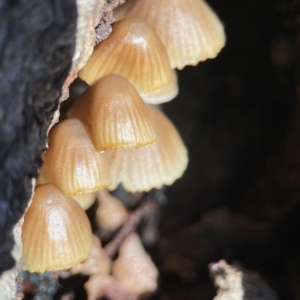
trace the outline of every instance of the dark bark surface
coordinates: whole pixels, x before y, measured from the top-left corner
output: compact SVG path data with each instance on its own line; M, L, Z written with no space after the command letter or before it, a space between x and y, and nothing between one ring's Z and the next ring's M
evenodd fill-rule
M13 242L12 229L23 213L31 196L32 186L31 179L38 176L37 171L42 162L40 157L44 149L47 138L47 130L54 113L57 108L62 86L69 72L74 51L77 13L75 0L55 0L51 1L27 0L0 0L0 274L5 270L11 268L14 263L11 253Z

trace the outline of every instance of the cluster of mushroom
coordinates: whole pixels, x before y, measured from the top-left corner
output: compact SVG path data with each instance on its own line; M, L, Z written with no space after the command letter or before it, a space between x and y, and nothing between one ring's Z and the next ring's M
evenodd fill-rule
M91 86L79 98L68 113L68 119L57 124L49 133L49 148L43 157L43 163L32 203L25 216L22 236L24 252L24 269L34 272L42 272L49 270L67 269L87 258L92 248L93 240L91 226L83 210L92 205L96 198L95 192L105 188L113 190L121 183L128 192L141 192L171 184L183 174L188 162L187 151L175 127L159 108L151 105L170 101L179 93L175 68L180 69L187 65L195 65L200 61L215 57L225 43L225 37L222 25L210 7L203 0L130 0L116 10L115 15L117 22L113 26L112 34L97 46L87 64L79 73L79 77ZM106 218L105 207L117 209L120 203L106 201L107 197L100 197L99 221L111 230L121 225L126 218L126 211L116 217L114 225Z

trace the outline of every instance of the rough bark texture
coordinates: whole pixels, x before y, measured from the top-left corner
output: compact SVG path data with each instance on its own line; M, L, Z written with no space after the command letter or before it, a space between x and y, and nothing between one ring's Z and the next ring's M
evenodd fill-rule
M217 295L214 299L215 300L278 300L277 295L257 273L251 271L245 270L241 268L227 264L225 260L220 261L210 265L210 274L213 280L215 285L218 290Z
M62 86L69 73L75 46L75 35L77 15L75 0L61 1L52 1L22 0L8 1L1 0L0 5L0 120L0 256L0 273L12 267L14 263L11 253L13 245L12 229L24 212L32 193L32 179L38 175L38 169L41 164L41 155L45 147L47 136L47 129L58 106Z

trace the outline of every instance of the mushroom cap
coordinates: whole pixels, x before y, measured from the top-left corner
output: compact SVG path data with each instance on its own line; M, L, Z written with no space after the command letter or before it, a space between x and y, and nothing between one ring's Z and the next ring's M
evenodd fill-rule
M147 293L154 292L157 288L158 271L156 267L152 261L150 257L145 251L139 238L137 234L132 233L126 237L122 244L119 251L119 256L113 264L112 269L112 274L120 284L127 288L128 290L137 295L141 295Z
M154 93L169 85L172 79L172 72L167 53L162 43L157 35L154 31L144 20L137 18L129 18L113 24L113 30L109 38L101 42L95 49L90 59L84 68L79 73L79 77L90 85L94 84L97 80L106 75L113 74L121 75L130 81L135 87L141 96Z
M158 109L152 106L148 106L154 120L157 142L152 145L146 147L135 149L128 149L112 151L107 151L106 153L109 159L112 184L109 188L111 190L115 189L119 183L123 184L125 190L132 192L137 192L148 191L154 188L159 188L164 185L171 185L177 179L181 177L187 166L188 161L187 150L182 141L176 129L169 119Z
M82 94L80 98L74 103L68 115L72 117L78 118L87 124L91 126L92 136L95 146L98 151L113 150L122 148L139 147L149 145L156 141L156 137L152 117L147 107L132 84L128 80L121 76L117 75L108 75L99 80Z
M47 184L36 187L31 205L25 215L22 231L22 237L24 256L24 263L23 268L31 272L36 272L53 271L61 269L67 269L87 258L92 248L92 233L90 223L85 213L79 205L73 200L64 196L54 185Z
M107 230L112 231L118 228L126 221L128 217L128 213L126 209L122 203L116 198L110 195L107 190L104 189L98 192L98 196L99 206L96 212L96 217L98 222L101 227Z
M166 48L172 68L182 69L187 65L194 65L209 58L214 58L224 46L226 39L223 26L216 14L206 2L202 0L129 0L114 11L114 15L117 20L133 16L142 18L155 30Z
M179 91L177 74L175 70L172 70L172 79L171 83L157 92L152 94L146 95L142 98L146 103L155 105L171 101L172 100L177 96Z
M40 171L41 180L37 183L51 183L55 185L67 196L72 196L94 192L110 185L109 171L106 157L102 154L97 152L91 140L91 135L89 127L82 123L77 119L70 119L59 123L50 131L49 138L49 150L43 155L44 163Z

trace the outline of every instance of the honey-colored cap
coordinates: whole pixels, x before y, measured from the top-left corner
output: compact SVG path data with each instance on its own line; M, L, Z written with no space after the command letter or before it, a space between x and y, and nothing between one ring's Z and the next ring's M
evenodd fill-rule
M98 81L83 94L73 105L68 115L71 117L75 117L80 119L91 127L93 141L98 152L99 151L112 150L124 148L137 147L149 145L156 141L156 137L152 117L147 107L131 83L123 77L118 75L108 75Z
M224 46L226 39L223 26L216 14L205 1L201 0L129 0L114 11L114 15L117 20L134 16L144 19L155 31L158 35L166 48L172 68L182 69L187 65L194 65L209 58L214 58Z
M85 213L82 209L74 200L67 198L53 185L49 184L45 184L37 187L31 204L25 215L22 231L22 237L24 256L24 262L23 269L33 272L38 272L53 271L61 269L67 269L87 258L92 248L92 235L90 223Z
M110 185L109 171L106 157L102 154L97 152L91 140L91 135L89 127L82 123L77 119L70 119L59 123L50 131L49 138L49 149L43 156L44 164L40 170L41 178L41 183L51 183L55 185L67 196L72 196L94 192Z
M135 87L141 96L154 93L169 85L172 79L172 72L166 50L158 36L154 31L144 20L137 18L128 18L113 25L113 30L110 36L95 47L93 54L87 64L79 73L79 77L90 85L93 85L97 80L106 75L113 74L121 75L130 81Z
M130 192L137 192L148 191L154 188L159 188L163 185L171 185L177 179L181 177L187 166L188 160L187 151L176 129L169 119L159 110L153 106L149 106L155 125L155 130L157 138L157 142L150 146L136 149L128 149L112 151L108 151L107 155L109 159L112 184L109 188L111 190L116 188L119 183L122 183L125 189Z

